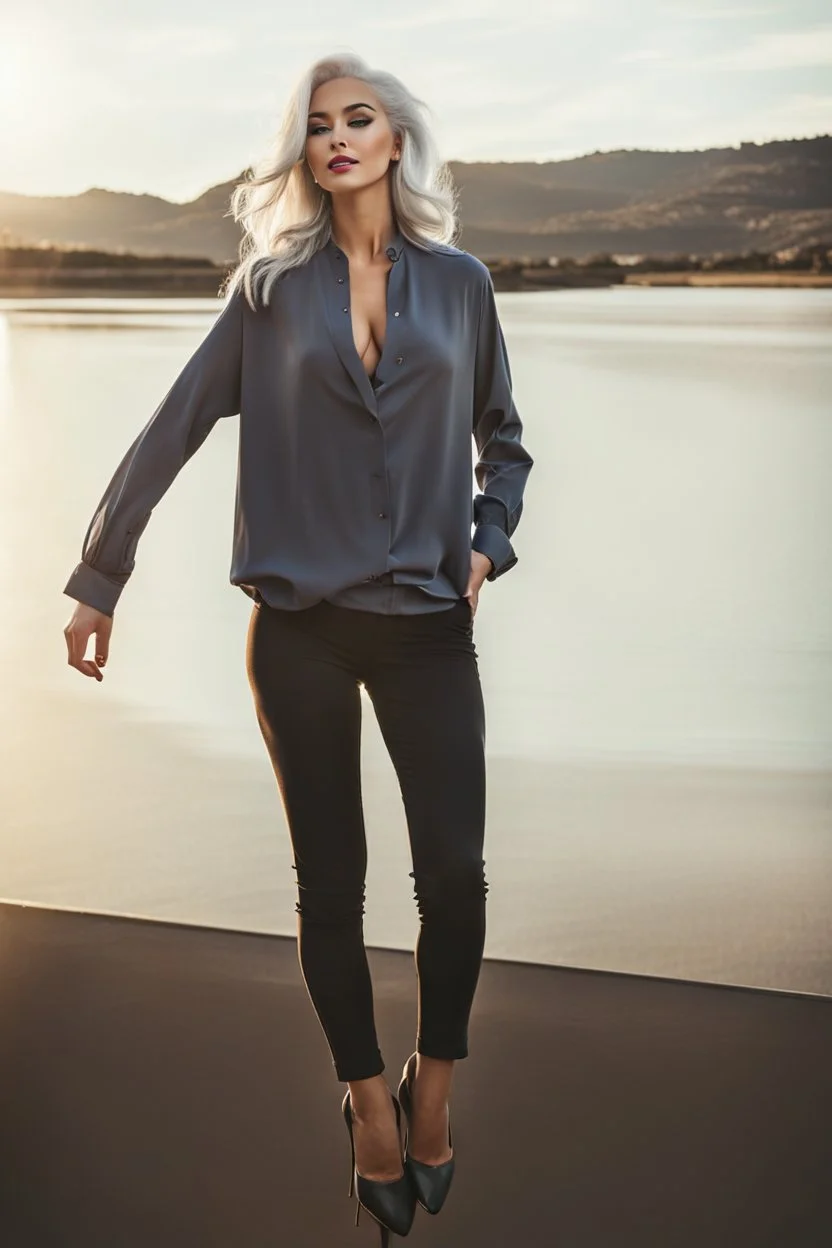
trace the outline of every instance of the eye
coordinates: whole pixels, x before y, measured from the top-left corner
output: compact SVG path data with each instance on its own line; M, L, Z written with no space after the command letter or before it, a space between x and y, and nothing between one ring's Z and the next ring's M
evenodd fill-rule
M349 122L349 126L357 126L364 127L372 123L373 118L363 117L353 119ZM312 137L327 129L322 123L308 130L307 137Z

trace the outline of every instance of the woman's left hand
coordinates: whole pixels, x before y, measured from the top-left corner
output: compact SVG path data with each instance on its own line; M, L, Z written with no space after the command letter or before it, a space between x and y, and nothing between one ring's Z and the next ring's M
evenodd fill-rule
M493 569L494 565L489 557L477 551L471 551L471 571L465 597L469 600L473 618L476 613L480 588L487 576Z

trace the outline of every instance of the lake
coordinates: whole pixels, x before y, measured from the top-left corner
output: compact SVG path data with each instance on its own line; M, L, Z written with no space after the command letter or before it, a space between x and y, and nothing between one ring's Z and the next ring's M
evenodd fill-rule
M527 444L535 461L515 542L517 567L482 589L474 631L486 700L489 765L486 874L490 884L486 956L832 993L832 290L619 288L497 295ZM62 630L74 605L62 592L96 504L116 466L210 326L221 305L212 299L0 300L0 658L3 664L0 898L249 930L294 934L294 880L285 822L244 673L244 643L252 601L229 583L238 421L221 421L160 502L139 545L136 568L117 609L106 676L100 685L68 667ZM368 944L412 949L417 923L406 828L396 779L366 695L362 695L364 788L370 858L365 929Z

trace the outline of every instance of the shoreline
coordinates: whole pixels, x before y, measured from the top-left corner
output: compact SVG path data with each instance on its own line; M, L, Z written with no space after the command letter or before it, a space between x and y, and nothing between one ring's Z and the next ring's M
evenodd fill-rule
M733 272L729 273L686 272L630 274L625 280L625 285L728 287L818 288L832 288L832 274L792 273L788 275L774 272L750 273Z
M718 271L656 271L632 272L620 267L595 267L583 270L495 263L489 266L495 290L499 292L518 291L522 292L603 288L615 286L789 288L832 288L832 273ZM158 270L127 275L123 270L98 269L85 275L67 272L46 275L40 280L29 272L15 282L11 273L0 275L0 299L108 298L220 298L219 291L229 270Z

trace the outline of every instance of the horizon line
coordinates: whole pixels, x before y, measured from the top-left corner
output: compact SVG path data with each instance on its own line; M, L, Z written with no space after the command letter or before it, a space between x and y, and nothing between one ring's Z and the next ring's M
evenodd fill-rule
M752 139L740 139L733 143L696 147L615 147L604 149L598 148L569 156L553 157L536 160L530 159L513 160L501 159L468 159L453 157L446 158L443 163L463 165L547 165L574 162L595 156L616 155L621 153L642 154L689 154L725 151L740 151L745 147L762 147L783 143L800 143L832 138L832 132L786 137L772 137L760 140ZM80 191L72 192L29 192L12 190L0 187L0 195L11 195L22 198L53 199L69 199L78 198L96 191L108 194L152 198L180 206L192 203L216 187L231 183L238 184L237 179L232 177L205 184L201 190L184 199L175 199L161 193L148 190L138 191L91 185ZM248 164L242 172L252 167Z

